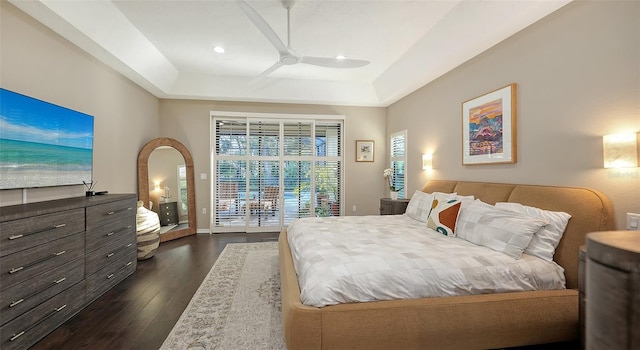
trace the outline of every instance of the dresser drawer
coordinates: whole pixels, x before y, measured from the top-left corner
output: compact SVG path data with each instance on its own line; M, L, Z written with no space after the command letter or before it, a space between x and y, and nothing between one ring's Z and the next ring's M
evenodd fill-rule
M130 235L128 236L124 236L119 240L105 246L103 246L94 251L87 254L86 257L86 275L88 276L109 265L120 259L121 257L127 255L130 251L137 252L136 235Z
M84 277L84 259L80 258L37 276L27 281L23 282L1 292L0 293L0 313L2 316L2 323L9 321L73 285L81 281Z
M135 219L127 218L127 219L118 221L111 224L104 225L86 232L86 251L90 252L106 245L109 245L126 237L135 236L136 234Z
M84 255L85 245L84 232L82 232L41 245L16 253L9 255L0 258L0 284L2 291L8 288L32 278L51 269L58 267Z
M137 258L136 249L126 250L126 253L113 263L100 270L96 273L87 277L86 280L86 292L87 302L91 302L131 274L136 270Z
M127 222L128 219L136 216L136 203L135 199L126 199L128 200L123 200L105 203L100 205L90 206L86 208L86 230L89 231L101 226L109 224L117 224L119 222Z
M42 338L73 315L83 307L85 300L83 294L85 287L85 282L81 281L75 285L4 325L0 329L0 348L4 350L25 349L32 345Z
M85 215L83 207L72 210L16 220L8 221L0 223L0 256L4 256L67 236L83 231L85 226Z

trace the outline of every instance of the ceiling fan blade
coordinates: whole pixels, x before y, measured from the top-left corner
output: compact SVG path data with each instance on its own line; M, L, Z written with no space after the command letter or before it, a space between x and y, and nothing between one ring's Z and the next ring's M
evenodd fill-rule
M284 65L279 61L261 73L249 82L249 84L252 84L260 80L270 74L274 71Z
M310 57L302 56L299 62L313 65L331 68L352 68L361 67L366 65L371 62L365 60L349 59L321 58L323 57Z
M241 9L245 14L257 28L267 39L274 46L281 56L291 55L290 54L289 50L271 27L256 10L252 7L244 0L236 0Z

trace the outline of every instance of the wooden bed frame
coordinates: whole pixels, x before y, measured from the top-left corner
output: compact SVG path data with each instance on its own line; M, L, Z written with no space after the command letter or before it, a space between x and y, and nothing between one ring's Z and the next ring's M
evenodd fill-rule
M615 229L612 204L605 195L595 190L580 188L436 180L432 180L423 187L424 192L456 192L460 195L472 195L490 204L498 202L515 202L548 210L567 212L572 216L554 257L555 261L565 269L567 289L559 290L489 294L469 296L428 298L333 305L320 308L303 305L300 300L300 292L287 239L286 229L281 232L279 240L282 298L282 315L285 340L289 350L312 349L488 349L579 340L578 254L580 246L585 243L585 235L590 232Z

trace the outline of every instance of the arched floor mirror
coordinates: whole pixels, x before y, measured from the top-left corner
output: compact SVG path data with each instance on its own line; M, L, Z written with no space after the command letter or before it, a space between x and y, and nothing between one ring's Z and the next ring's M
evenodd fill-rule
M184 203L184 196L180 188L174 188L173 190L165 189L166 185L164 186L156 185L153 181L160 182L150 178L149 174L150 168L150 160L154 151L163 150L171 148L178 152L184 160L184 164L186 181L186 214L187 220L186 228L179 224L160 235L160 242L163 242L195 234L197 230L196 220L195 201L194 172L193 159L190 152L183 144L176 140L171 138L158 138L152 140L145 144L139 153L138 158L138 198L142 201L145 208L158 212L159 207L165 208L164 203L167 209L173 208L167 205L172 203L175 208L176 222L181 212L185 212L178 206ZM155 208L150 208L150 199L154 199L154 204L159 206ZM157 198L162 198L167 203L159 202ZM164 219L161 215L161 225ZM170 198L175 198L175 202L169 199ZM175 173L180 173L177 169ZM169 220L172 224L175 222Z

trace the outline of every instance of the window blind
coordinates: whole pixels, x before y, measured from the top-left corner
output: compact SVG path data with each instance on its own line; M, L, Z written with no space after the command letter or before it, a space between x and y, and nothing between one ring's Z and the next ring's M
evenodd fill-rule
M390 167L392 170L392 184L396 189L400 189L398 192L398 198L405 198L406 190L406 171L405 167L406 163L406 147L407 131L404 130L390 135Z

